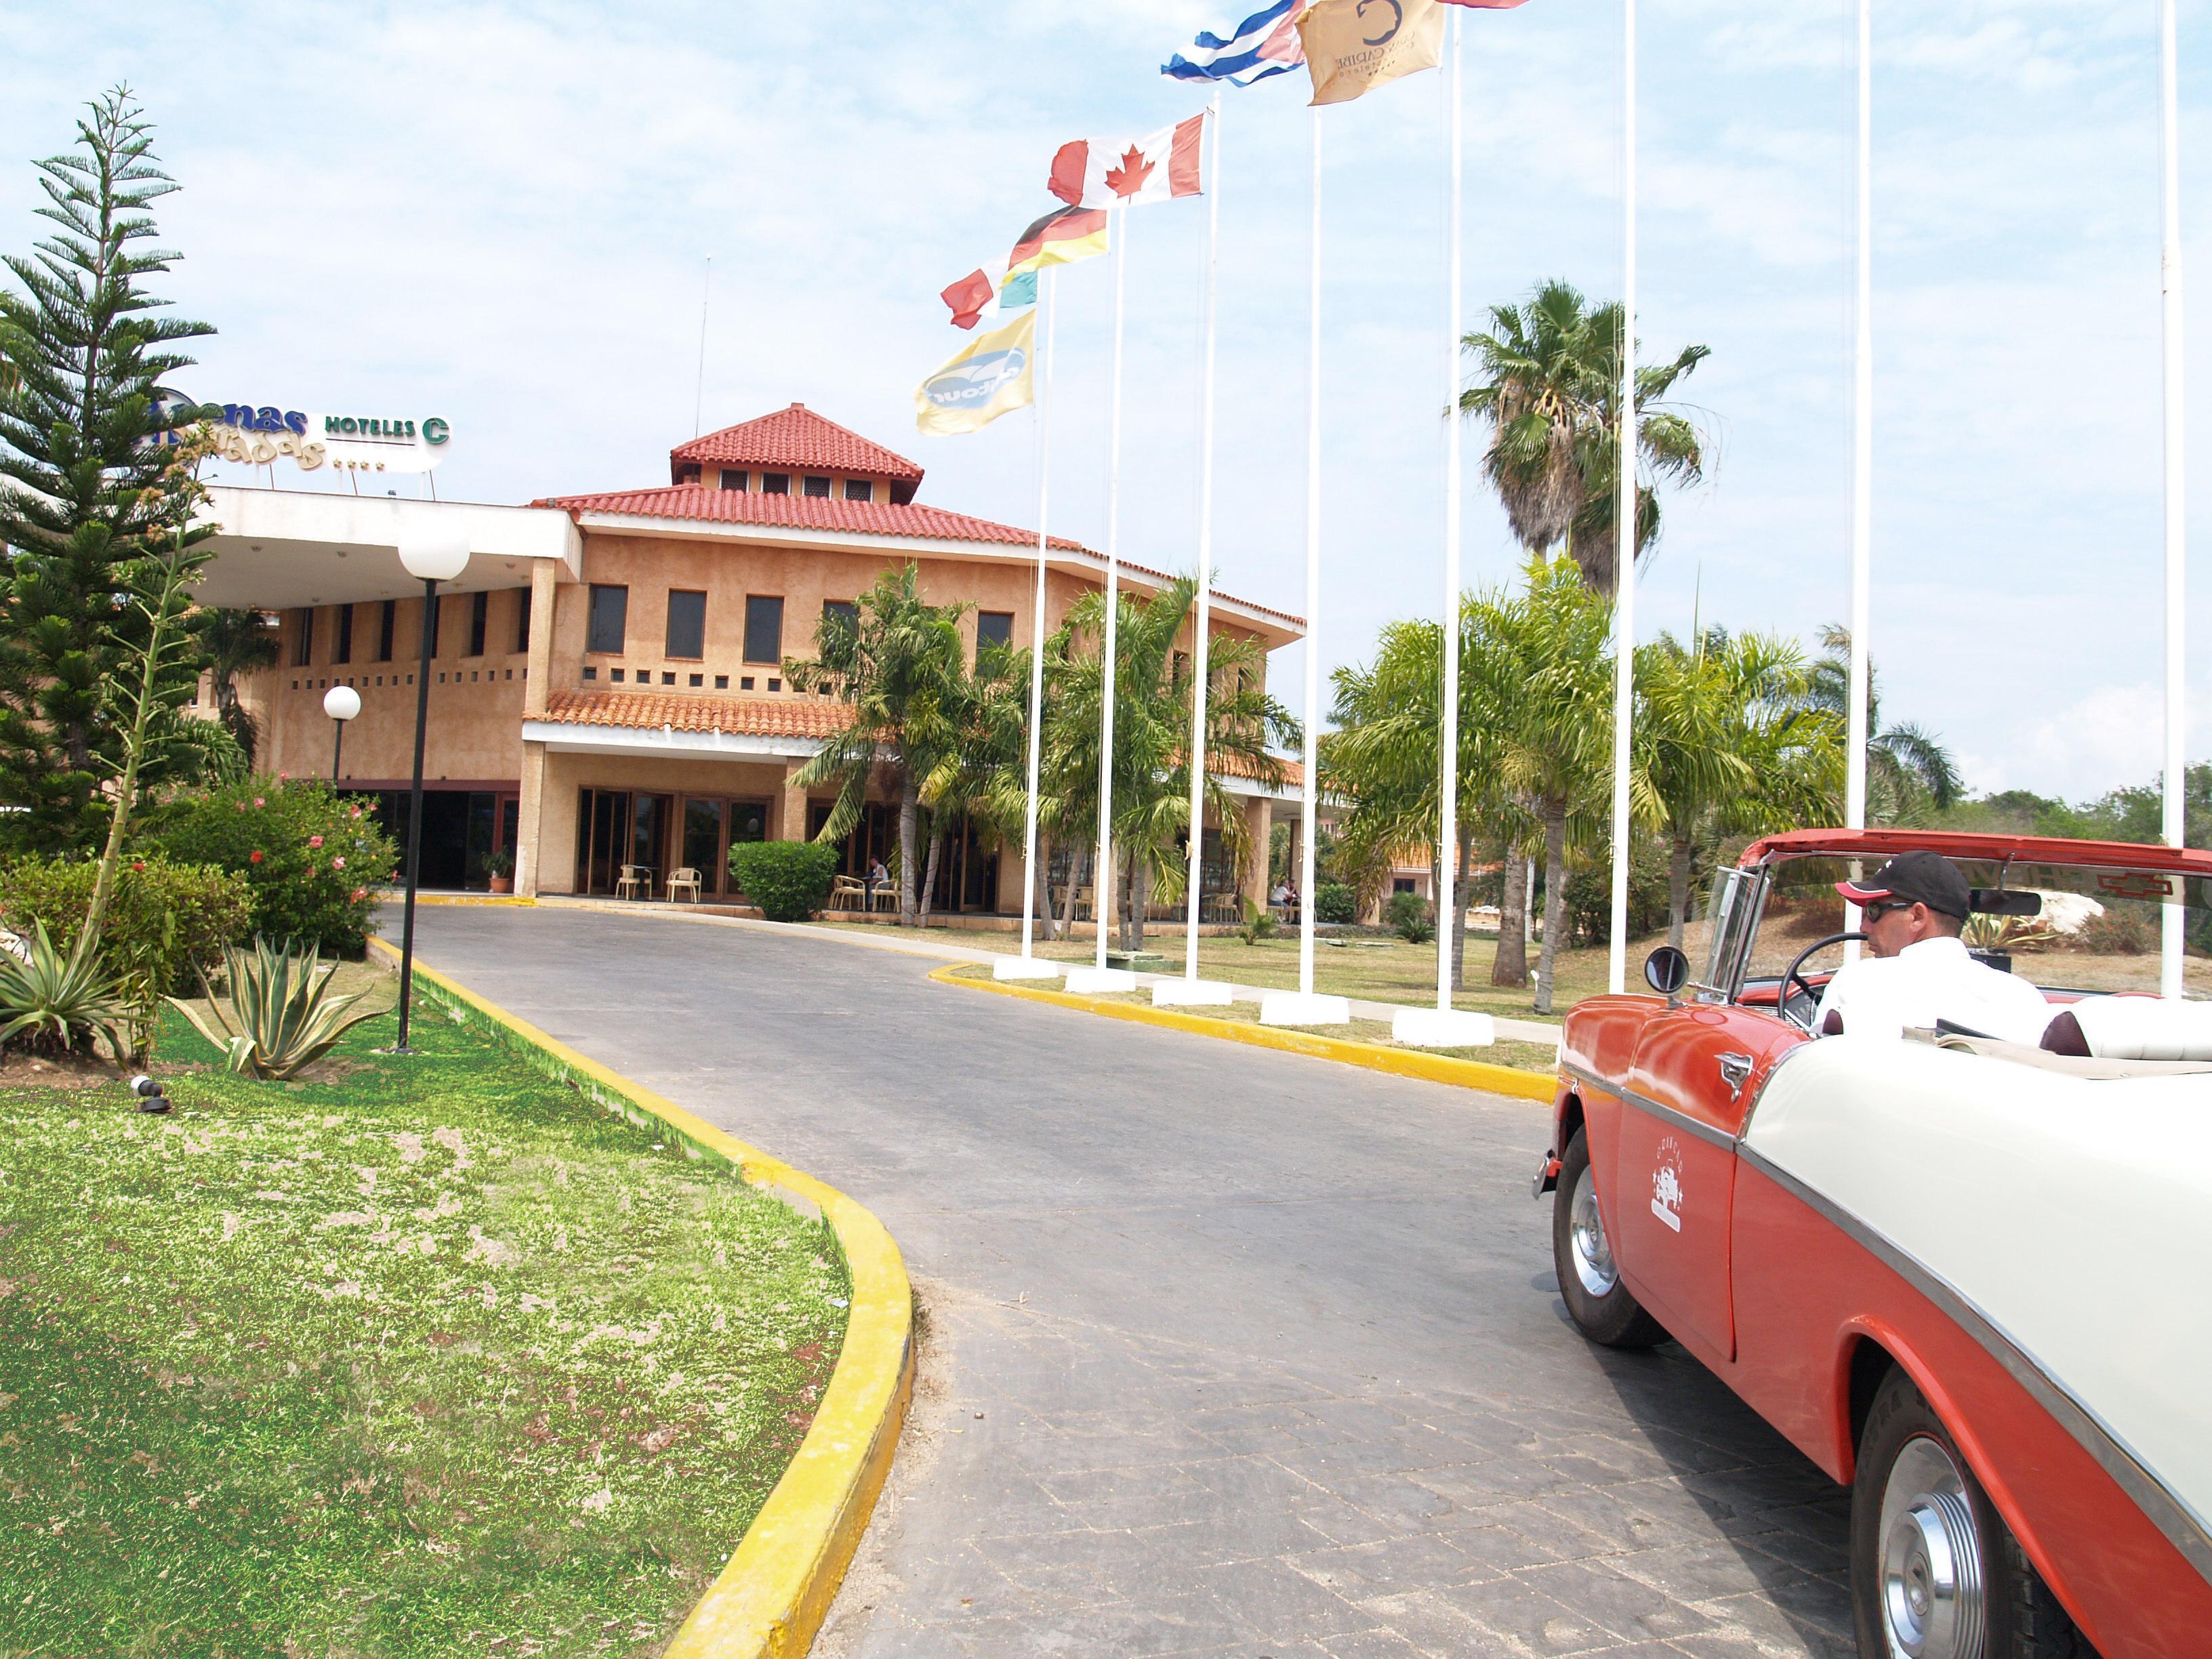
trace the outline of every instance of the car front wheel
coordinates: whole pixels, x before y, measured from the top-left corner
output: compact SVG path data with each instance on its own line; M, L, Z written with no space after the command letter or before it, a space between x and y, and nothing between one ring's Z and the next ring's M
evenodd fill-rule
M1577 1130L1562 1157L1553 1218L1555 1269L1560 1291L1573 1322L1586 1338L1604 1346L1626 1349L1647 1348L1668 1339L1663 1327L1645 1310L1620 1280L1600 1211L1585 1131Z
M1863 1432L1853 1491L1850 1527L1850 1581L1861 1659L2094 1659L2094 1651L2035 1571L1959 1452L1948 1432L1903 1370L1892 1370L1877 1395Z

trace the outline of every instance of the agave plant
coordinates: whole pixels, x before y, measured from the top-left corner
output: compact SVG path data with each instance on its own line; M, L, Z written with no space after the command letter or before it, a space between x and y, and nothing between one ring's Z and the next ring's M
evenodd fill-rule
M21 951L0 951L0 1045L11 1045L45 1054L89 1049L92 1037L104 1037L118 1060L131 1055L128 1010L97 951L87 947L64 953L52 944L41 921L30 938L17 938Z
M319 947L304 953L257 936L251 954L239 946L226 947L224 959L234 1024L201 970L209 1017L181 999L168 999L213 1045L224 1051L231 1072L265 1079L289 1079L329 1053L346 1030L385 1012L374 1010L348 1015L362 994L331 995L329 988L337 964L322 964Z

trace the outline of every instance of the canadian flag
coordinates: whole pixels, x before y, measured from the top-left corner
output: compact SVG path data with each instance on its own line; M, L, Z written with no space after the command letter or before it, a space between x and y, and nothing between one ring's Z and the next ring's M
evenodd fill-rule
M1054 158L1047 185L1054 194L1072 205L1086 208L1154 203L1200 193L1202 141L1206 115L1202 112L1172 126L1132 140L1077 140L1063 145Z

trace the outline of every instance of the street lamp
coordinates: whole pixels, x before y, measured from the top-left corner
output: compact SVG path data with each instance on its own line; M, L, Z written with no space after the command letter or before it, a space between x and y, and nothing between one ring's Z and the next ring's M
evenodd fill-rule
M351 687L341 684L329 689L323 701L324 712L334 721L334 742L331 781L334 789L339 781L343 738L345 724L358 715L362 708L362 702L357 691Z
M437 584L459 577L469 562L470 550L465 535L444 532L398 547L398 557L409 574L423 582L424 597L417 684L417 703L406 861L402 966L396 1054L413 1053L409 1044L413 936L418 872L428 681L434 644L433 632Z

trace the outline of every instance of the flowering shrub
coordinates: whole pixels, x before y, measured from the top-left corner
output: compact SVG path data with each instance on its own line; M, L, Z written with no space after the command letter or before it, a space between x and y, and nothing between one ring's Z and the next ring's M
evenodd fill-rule
M244 875L252 896L254 930L274 940L289 939L345 956L359 957L373 925L370 889L396 870L399 855L368 805L339 797L320 781L289 781L263 777L249 779L191 798L173 807L158 840L173 859L214 865Z

